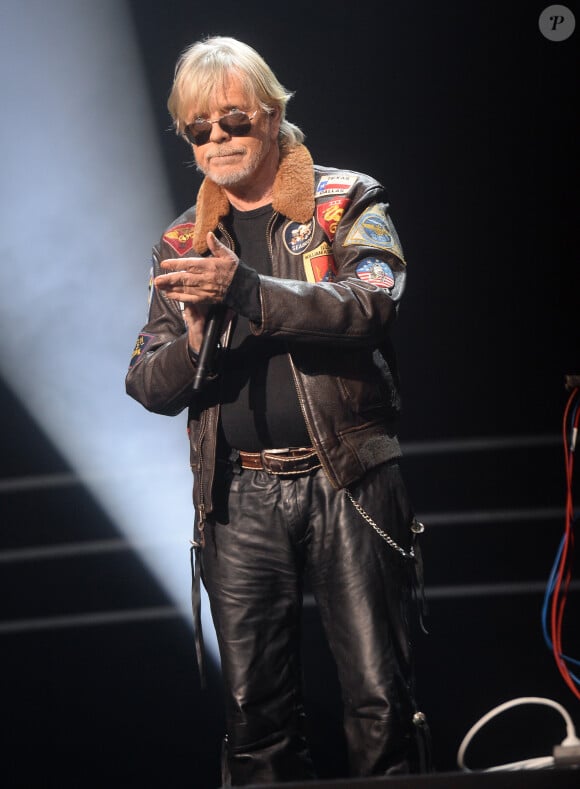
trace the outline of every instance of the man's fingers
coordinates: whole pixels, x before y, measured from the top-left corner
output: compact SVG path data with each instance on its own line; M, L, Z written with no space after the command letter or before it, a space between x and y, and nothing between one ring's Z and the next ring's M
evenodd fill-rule
M161 262L164 273L158 275L154 280L155 286L164 293L166 297L192 303L204 302L209 303L220 303L233 277L238 261L237 257L234 252L220 242L211 231L207 237L210 256L205 258L194 257L188 258L167 259Z
M206 261L202 258L178 258L176 259L166 259L161 261L161 267L168 272L176 272L185 271L197 266L203 266Z
M187 283L187 272L183 271L179 271L159 275L155 277L154 282L155 286L163 290L180 286L185 286Z

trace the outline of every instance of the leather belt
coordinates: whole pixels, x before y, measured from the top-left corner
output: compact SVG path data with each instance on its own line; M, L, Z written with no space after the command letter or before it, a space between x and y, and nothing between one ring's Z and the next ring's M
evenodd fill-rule
M240 464L243 469L262 470L274 475L298 475L321 467L321 463L313 447L301 448L269 449L258 452L248 452L238 451Z

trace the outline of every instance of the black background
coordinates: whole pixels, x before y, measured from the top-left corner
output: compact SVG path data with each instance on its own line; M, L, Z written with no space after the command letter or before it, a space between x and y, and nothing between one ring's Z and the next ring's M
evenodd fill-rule
M423 547L430 604L429 636L415 630L419 701L431 721L438 771L454 770L457 747L469 727L494 705L519 696L545 696L563 703L579 723L579 704L560 678L541 634L540 614L543 592L562 533L565 486L559 434L567 396L563 376L580 372L580 298L576 244L578 164L577 160L578 32L565 42L547 42L536 25L544 3L428 2L302 3L275 5L258 2L210 4L134 1L131 6L177 214L193 201L199 181L186 146L172 133L165 105L177 57L187 44L209 34L233 35L256 47L294 95L287 116L304 130L315 162L369 172L385 184L409 265L409 285L396 330L403 379L404 411L401 435L406 452L404 467L418 514L428 525ZM209 689L202 694L194 667L192 635L129 546L124 550L53 560L3 561L0 588L5 623L100 611L159 607L165 614L151 620L76 627L38 627L1 633L5 758L15 785L215 787L222 725L218 672L210 670ZM2 496L4 552L41 543L41 524L51 523L55 542L74 542L83 523L83 539L117 539L116 530L81 485L64 486ZM305 610L305 673L314 750L321 778L340 775L345 768L338 694L332 666L312 607ZM561 718L550 710L527 707L500 720L474 744L469 759L478 767L546 753L565 736ZM65 463L2 385L3 479L67 471ZM578 590L569 596L564 650L578 657ZM155 242L159 228L143 229ZM466 441L483 439L477 452Z

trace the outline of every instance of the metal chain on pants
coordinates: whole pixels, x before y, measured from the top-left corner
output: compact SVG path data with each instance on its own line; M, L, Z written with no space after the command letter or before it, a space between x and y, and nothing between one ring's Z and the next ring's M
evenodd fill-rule
M406 559L415 559L415 554L413 546L408 552L400 546L389 534L380 528L372 518L354 498L348 489L345 489L346 495L354 507L361 516L389 546ZM414 519L411 528L414 533L420 533L425 529L422 524Z

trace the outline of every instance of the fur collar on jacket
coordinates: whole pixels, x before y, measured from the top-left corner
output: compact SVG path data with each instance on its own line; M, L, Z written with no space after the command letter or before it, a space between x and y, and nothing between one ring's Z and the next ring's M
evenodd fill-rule
M314 214L315 205L314 194L314 179L313 160L307 148L303 145L298 145L283 153L274 183L272 202L274 210L294 221L302 223L308 222ZM220 220L230 212L230 205L224 190L208 178L205 178L199 190L196 205L196 220L193 238L193 246L199 254L207 251L206 237L208 232L215 230Z

